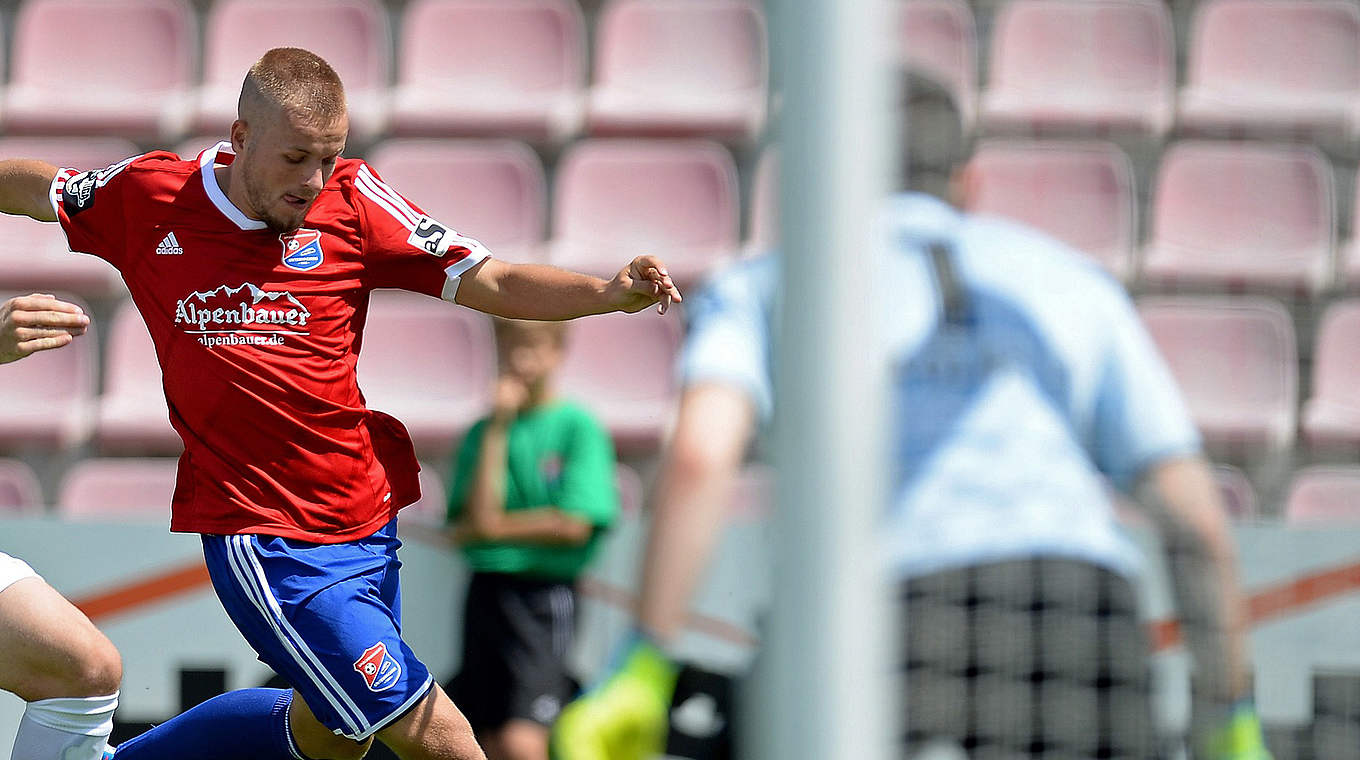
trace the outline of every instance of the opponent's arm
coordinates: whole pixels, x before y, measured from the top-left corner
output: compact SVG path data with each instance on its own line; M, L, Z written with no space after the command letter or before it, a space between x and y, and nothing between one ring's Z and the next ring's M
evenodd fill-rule
M652 516L643 563L637 626L658 642L670 642L683 628L695 589L706 568L724 524L733 482L755 429L756 409L746 394L735 386L717 383L702 383L686 389L681 399L675 432L663 462L652 501Z
M1144 481L1143 502L1158 525L1169 562L1172 587L1184 640L1195 662L1193 723L1192 730L1197 745L1211 758L1268 758L1250 696L1245 606L1238 575L1236 554L1221 497L1206 460L1196 455L1169 459L1152 466Z
M58 221L48 195L58 168L43 161L27 159L9 159L0 161L0 211L7 214L24 215L39 221L50 222Z
M657 302L662 314L672 301L679 302L682 298L661 261L653 256L641 256L636 258L609 280L539 264L512 264L492 258L485 259L460 276L455 301L469 308L507 318L556 321L615 311L636 312Z

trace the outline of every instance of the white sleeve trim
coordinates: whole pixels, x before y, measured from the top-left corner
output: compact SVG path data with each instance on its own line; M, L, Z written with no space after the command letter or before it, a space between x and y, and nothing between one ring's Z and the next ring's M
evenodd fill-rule
M461 275L482 261L490 257L490 252L483 246L475 241L470 241L473 245L468 246L469 254L459 261L444 270L447 278L441 291L440 297L444 300L454 302L461 279Z

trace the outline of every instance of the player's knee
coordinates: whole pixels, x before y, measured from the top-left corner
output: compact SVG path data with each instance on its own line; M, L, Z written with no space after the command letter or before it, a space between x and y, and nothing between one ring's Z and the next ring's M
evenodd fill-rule
M370 738L360 742L333 734L330 738L315 742L311 745L302 747L304 754L314 760L360 760L368 753L374 739Z
M122 662L119 652L109 639L96 631L80 649L67 673L60 679L63 683L62 696L77 697L91 697L109 695L119 690L123 672Z

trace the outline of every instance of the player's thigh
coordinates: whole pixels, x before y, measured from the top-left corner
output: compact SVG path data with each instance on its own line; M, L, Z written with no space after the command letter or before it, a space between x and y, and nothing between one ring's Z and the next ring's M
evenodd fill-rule
M289 711L289 726L294 742L305 756L311 758L325 758L329 760L357 760L365 755L372 743L372 737L360 742L336 734L319 720L301 695L295 689Z
M415 706L400 718L378 732L378 738L404 760L485 760L485 756L478 745L468 721L440 687L436 684Z
M60 697L100 696L116 691L121 677L121 662L114 646L83 614L40 577L28 576L9 584L0 594L0 651L5 652L5 666L0 669L0 687L30 701Z

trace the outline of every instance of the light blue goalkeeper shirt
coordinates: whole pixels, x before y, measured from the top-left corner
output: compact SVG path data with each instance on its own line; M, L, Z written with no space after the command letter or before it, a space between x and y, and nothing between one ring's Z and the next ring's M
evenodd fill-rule
M900 289L882 309L892 360L892 470L885 536L891 565L902 578L970 564L1036 556L1059 556L1089 561L1130 576L1139 569L1138 553L1119 529L1107 484L1129 492L1149 466L1165 459L1198 453L1201 443L1170 373L1143 327L1123 288L1089 260L1046 236L1002 220L963 215L933 198L906 194L890 201L884 231L891 251L882 278ZM764 257L740 262L717 273L687 309L689 329L680 362L681 383L724 382L743 390L764 415L772 406L771 334L778 278L776 259Z

